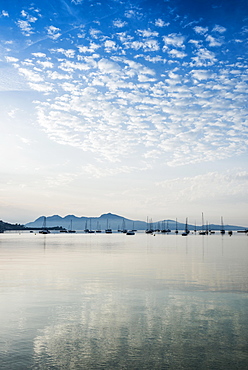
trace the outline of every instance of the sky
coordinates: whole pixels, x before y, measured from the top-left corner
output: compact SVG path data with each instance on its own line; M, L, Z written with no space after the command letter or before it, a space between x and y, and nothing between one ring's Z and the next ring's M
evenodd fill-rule
M247 96L247 63L248 3L242 0L163 0L159 1L123 0L14 0L10 1L0 0L0 155L0 218L6 222L25 223L44 215L73 215L93 217L109 212L137 220L177 219L182 223L187 216L190 223L201 224L201 214L209 223L219 223L222 215L225 223L248 226Z

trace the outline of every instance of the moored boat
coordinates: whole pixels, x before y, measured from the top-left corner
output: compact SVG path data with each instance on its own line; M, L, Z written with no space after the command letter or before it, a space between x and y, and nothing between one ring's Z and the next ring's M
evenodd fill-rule
M189 234L188 223L188 218L186 218L185 229L185 230L182 234L182 236L187 236Z
M135 232L132 230L128 231L127 230L126 235L135 235Z

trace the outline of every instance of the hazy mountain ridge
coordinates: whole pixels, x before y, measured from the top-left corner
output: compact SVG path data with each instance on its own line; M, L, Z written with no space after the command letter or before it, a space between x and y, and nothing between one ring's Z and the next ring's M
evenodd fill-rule
M147 229L147 221L133 220L114 214L110 213L106 213L98 217L88 217L84 216L78 217L74 215L68 215L64 217L57 215L46 217L46 226L51 227L60 226L67 229L71 227L72 222L72 228L76 230L83 230L87 228L91 228L93 230L99 229L103 230L108 227L114 230L123 229L132 229L143 230ZM152 229L161 228L167 228L167 227L171 230L176 230L176 221L168 219L152 223ZM30 228L30 227L41 228L44 223L44 216L41 216L34 221L24 225ZM234 225L224 225L225 230L244 230L247 228L243 227ZM213 230L220 230L222 225L211 224L210 223L209 228ZM185 223L179 222L178 221L177 226L179 230L183 230L185 227ZM191 224L188 224L188 228L191 230L195 229L195 225ZM201 230L202 226L197 224L196 230ZM149 222L148 229L150 226Z
M4 223L1 219L0 222L0 232L6 230L24 230L25 228L25 226L20 224L13 224L5 222Z

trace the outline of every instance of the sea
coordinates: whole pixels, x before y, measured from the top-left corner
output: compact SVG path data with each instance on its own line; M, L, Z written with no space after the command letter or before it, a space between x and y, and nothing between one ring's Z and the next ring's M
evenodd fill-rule
M6 232L0 235L0 370L55 369L128 369L186 369L235 370L248 369L248 235L234 232L232 236L219 234L209 235L190 234L186 237L172 233L150 235L138 231L134 236L120 233L107 234L61 233L42 234L25 232Z

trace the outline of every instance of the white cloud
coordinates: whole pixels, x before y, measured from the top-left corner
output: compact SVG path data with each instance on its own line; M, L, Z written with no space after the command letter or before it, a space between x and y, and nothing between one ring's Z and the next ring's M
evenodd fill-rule
M33 82L40 82L44 80L43 77L38 74L39 73L34 72L31 70L23 68L19 68L19 72L26 77L28 81Z
M201 48L196 51L196 57L192 57L192 64L198 66L210 66L214 64L217 60L214 53L205 48Z
M194 78L200 81L203 80L207 80L212 77L211 73L207 70L201 70L197 69L199 70L192 70L191 73L193 77Z
M98 67L102 73L119 73L121 69L119 65L116 63L112 61L105 58L102 58L98 63Z
M1 16L5 17L9 17L9 13L7 11L3 10L2 9Z
M14 57L7 56L5 57L7 61L7 62L16 63L20 60Z
M195 26L194 28L193 28L196 33L199 34L203 35L207 33L208 31L208 27Z
M209 46L212 47L221 46L223 44L223 40L217 39L213 37L210 35L209 34L206 38L206 42L207 41L209 42Z
M77 46L79 50L80 53L85 53L90 52L88 53L93 53L102 46L93 42L91 42L89 46Z
M61 74L56 71L50 72L52 71L48 71L48 73L47 73L49 78L51 78L53 80L61 80L66 79L68 80L72 78L72 76L67 74Z
M157 40L155 40L149 39L151 40L146 40L143 44L143 46L142 46L145 52L150 51L159 51L160 47L159 48L159 44Z
M127 10L124 15L126 17L130 19L131 18L139 18L143 15L141 13L133 9L129 9L131 10Z
M22 17L26 18L26 19L29 21L27 22L34 23L37 21L37 18L32 16L28 13L26 11L22 10L21 13Z
M198 48L202 46L202 40L194 40L192 39L188 41L189 44L193 44L194 46Z
M76 5L80 5L84 0L72 0L70 1Z
M165 23L160 17L159 19L155 20L155 25L158 27L162 27L169 26L170 23L169 22Z
M166 61L166 59L162 58L162 56L161 55L157 55L153 57L152 57L149 55L144 55L144 56L142 55L143 58L148 61L154 63L159 63L157 62L165 63Z
M47 29L48 37L54 40L58 39L61 35L62 34L58 31L62 31L60 29L56 27L51 25L52 26L47 27Z
M158 32L154 31L152 31L149 29L145 30L137 30L136 33L140 36L145 37L143 38L157 37L159 35Z
M22 33L26 36L30 36L33 32L33 30L29 22L27 21L22 20L18 20L17 23L18 27L20 28Z
M48 93L54 90L53 85L48 83L35 83L29 82L29 86L34 90L38 91L39 92Z
M113 25L118 28L122 28L127 25L127 22L123 21L119 19L114 21L113 20Z
M67 49L64 42L62 47L48 50L46 54L41 52L31 53L32 57L20 61L10 56L8 62L22 65L19 71L27 80L31 88L44 94L50 93L46 103L38 103L40 123L51 139L59 143L76 147L86 152L94 153L94 158L100 157L112 162L120 161L120 167L129 158L136 154L136 161L140 164L142 160L152 161L157 157L163 165L176 166L225 158L242 153L247 144L247 139L243 131L246 81L244 77L244 67L241 74L239 67L220 60L222 68L219 72L210 66L218 62L217 55L202 46L206 40L210 46L222 46L222 35L209 36L207 27L194 27L198 40L188 40L196 47L191 55L189 48L185 51L186 36L178 32L159 36L159 32L138 27L135 32L129 31L105 35L102 30L91 28L88 33L85 26L84 45L70 43ZM50 26L51 38L56 40L63 32L58 28ZM159 40L163 40L166 60L161 56ZM119 20L115 20L113 26L119 28L127 26ZM156 21L157 27L164 27L165 23L160 19ZM191 56L191 63L180 60ZM24 18L28 19L27 13L23 13ZM100 43L94 43L95 38Z
M157 187L162 187L166 192L170 192L174 198L175 201L182 201L187 197L188 201L195 202L207 200L209 201L214 200L219 202L229 196L240 200L247 198L248 194L248 172L238 169L224 172L209 172L205 174L192 177L176 178L178 179L169 180L157 183Z
M19 111L19 109L14 109L10 110L8 113L7 111L8 116L12 118L12 119L16 118L17 114Z
M53 68L54 64L52 62L48 61L40 61L40 60L36 62L44 68Z
M184 35L172 33L167 36L163 36L163 40L165 44L170 46L182 48L184 49L185 47L184 43L185 39Z
M217 32L222 33L226 32L226 28L222 26L216 25L215 26L213 29L213 32Z
M177 58L181 59L186 57L187 55L187 54L181 51L174 49L170 50L169 49L168 53L171 57L176 58Z
M46 55L45 53L38 52L36 53L32 53L33 56L39 58L43 58L44 57L45 59Z
M118 48L115 41L110 40L106 40L104 43L105 50L106 52L110 52L114 50L117 50Z
M66 60L60 64L58 68L63 70L67 72L72 72L76 70L83 71L89 70L90 68L90 66L85 63L73 62Z
M56 49L51 49L51 52L55 52L60 53L64 55L68 58L74 58L75 56L75 52L77 52L73 49L68 49L58 48Z
M102 33L101 31L97 29L91 28L89 32L91 37L94 39L98 39L102 34Z

